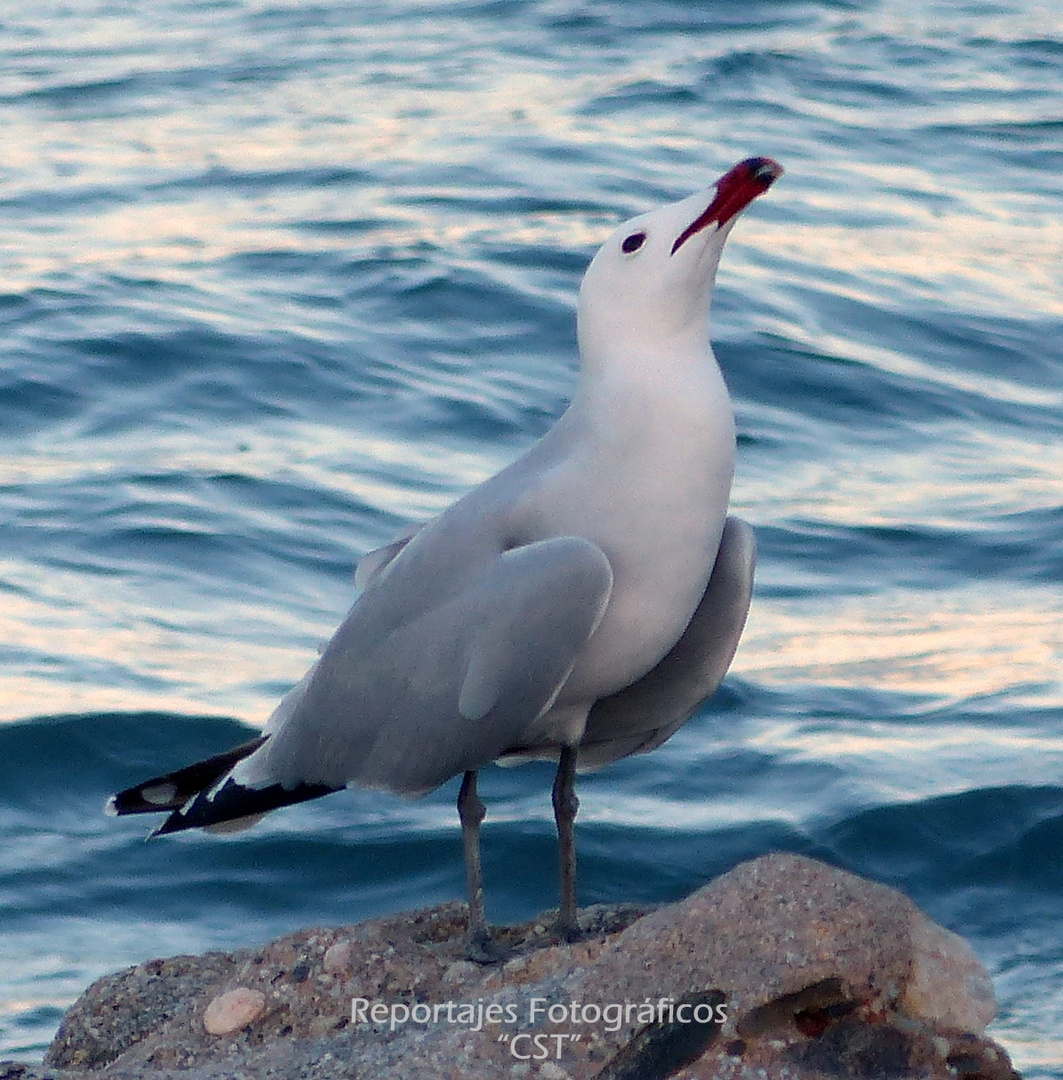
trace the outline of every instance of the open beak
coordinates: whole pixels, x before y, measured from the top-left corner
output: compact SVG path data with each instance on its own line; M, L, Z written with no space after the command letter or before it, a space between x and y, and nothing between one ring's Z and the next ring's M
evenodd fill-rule
M769 158L753 157L738 163L716 183L716 194L709 206L677 238L672 248L672 255L693 235L713 224L720 228L758 196L764 193L784 171L781 165Z

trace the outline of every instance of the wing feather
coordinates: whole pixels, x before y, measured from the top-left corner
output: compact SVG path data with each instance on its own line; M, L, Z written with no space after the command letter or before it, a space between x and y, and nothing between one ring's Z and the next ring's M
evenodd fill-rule
M415 544L407 545L398 579L389 573L389 588L363 594L318 661L298 699L266 745L235 768L232 778L246 787L317 785L333 787L351 783L409 793L427 792L458 773L485 765L514 743L553 702L606 608L612 586L612 570L598 546L580 537L559 537L519 546L473 563L450 588L441 579L448 572Z
M672 650L645 676L620 692L597 702L590 712L580 751L580 764L603 765L631 753L650 751L665 741L716 691L735 655L750 607L755 569L756 545L753 530L743 520L728 516L709 583L690 623Z

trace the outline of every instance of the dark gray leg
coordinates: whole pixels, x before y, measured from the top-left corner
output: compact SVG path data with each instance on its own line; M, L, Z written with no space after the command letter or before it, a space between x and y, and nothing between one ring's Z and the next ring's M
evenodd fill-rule
M575 791L575 782L577 751L576 747L561 747L558 768L553 788L553 806L558 835L560 878L560 902L558 920L558 934L564 941L575 941L579 936L575 887L576 863L574 824L579 804Z
M477 775L475 771L467 771L464 775L458 798L457 805L462 828L469 908L468 946L470 959L480 962L487 962L496 959L497 955L485 920L480 849L480 827L486 812L484 805L478 796L476 783Z

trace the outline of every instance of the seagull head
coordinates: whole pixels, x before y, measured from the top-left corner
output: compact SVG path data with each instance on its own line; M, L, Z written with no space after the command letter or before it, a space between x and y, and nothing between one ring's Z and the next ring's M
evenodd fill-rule
M603 352L613 355L618 351L638 356L663 348L671 352L686 345L704 352L708 341L708 314L717 266L727 237L739 214L783 173L782 167L770 158L756 157L739 162L709 189L627 221L614 232L591 261L580 289L578 317L581 352L585 360Z

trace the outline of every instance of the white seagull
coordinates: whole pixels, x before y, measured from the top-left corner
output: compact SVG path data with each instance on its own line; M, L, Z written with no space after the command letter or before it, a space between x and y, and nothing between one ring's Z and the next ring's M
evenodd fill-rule
M726 514L736 455L733 408L709 342L709 304L722 248L739 213L783 173L774 160L757 157L740 162L707 190L631 220L614 232L589 265L578 296L580 378L572 403L550 431L524 455L425 524L362 558L356 580L362 592L312 668L279 704L259 738L221 755L137 785L110 799L111 813L170 812L156 835L197 827L241 827L270 810L357 785L415 796L464 773L458 801L468 881L470 954L484 960L496 955L484 917L479 844L484 808L476 793L476 771L498 759L547 758L559 761L553 794L560 860L559 934L570 940L579 935L575 891L575 770L657 748L716 690L735 653L751 599L755 550L752 529Z

